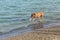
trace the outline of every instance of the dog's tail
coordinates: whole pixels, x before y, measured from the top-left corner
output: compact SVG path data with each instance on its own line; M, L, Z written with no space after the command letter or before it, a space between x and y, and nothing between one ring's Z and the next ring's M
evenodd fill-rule
M44 7L41 7L41 12L44 12Z

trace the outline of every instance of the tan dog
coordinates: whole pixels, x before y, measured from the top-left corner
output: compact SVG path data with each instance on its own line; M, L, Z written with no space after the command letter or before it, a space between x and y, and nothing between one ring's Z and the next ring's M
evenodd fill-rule
M40 22L40 18L43 18L44 16L44 11L40 11L42 12L38 12L31 14L32 21L34 24L34 18L38 18ZM43 10L43 9L42 8L42 10Z

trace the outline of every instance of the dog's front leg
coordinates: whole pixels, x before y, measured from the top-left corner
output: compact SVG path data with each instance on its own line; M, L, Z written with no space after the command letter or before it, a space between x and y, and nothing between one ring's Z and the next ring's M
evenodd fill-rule
M34 18L32 18L31 22L34 24Z

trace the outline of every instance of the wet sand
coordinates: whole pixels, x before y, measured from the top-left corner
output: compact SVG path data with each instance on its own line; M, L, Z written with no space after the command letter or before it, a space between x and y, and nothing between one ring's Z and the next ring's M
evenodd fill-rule
M23 33L24 34L14 36L8 37L4 39L1 40L59 40L60 38L60 26L58 25L59 26L48 28L43 28L37 29L31 32Z

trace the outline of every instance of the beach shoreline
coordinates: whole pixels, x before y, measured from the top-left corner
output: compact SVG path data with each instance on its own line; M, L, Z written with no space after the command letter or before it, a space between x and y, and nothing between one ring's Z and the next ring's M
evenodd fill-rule
M35 40L35 39L38 40L38 35L39 37L42 37L40 38L41 39L41 38L45 38L44 36L47 36L46 40L48 37L52 37L53 38L53 37L55 38L58 37L58 40L60 38L60 33L59 33L60 32L60 25L55 25L55 26L52 26L47 28L36 28L36 27L34 28L34 27L29 27L27 29L21 31L19 30L19 31L14 31L14 32L5 35L5 36L3 35L4 37L0 36L1 39L0 40L28 40L28 39ZM37 39L35 38L36 35ZM34 37L32 38L32 36ZM35 30L34 30L35 29ZM12 35L12 36L11 35ZM26 36L26 37L25 36ZM24 38L25 37L25 38ZM32 39L31 39L32 38ZM35 38L35 39L34 39ZM50 39L51 39L51 38Z

